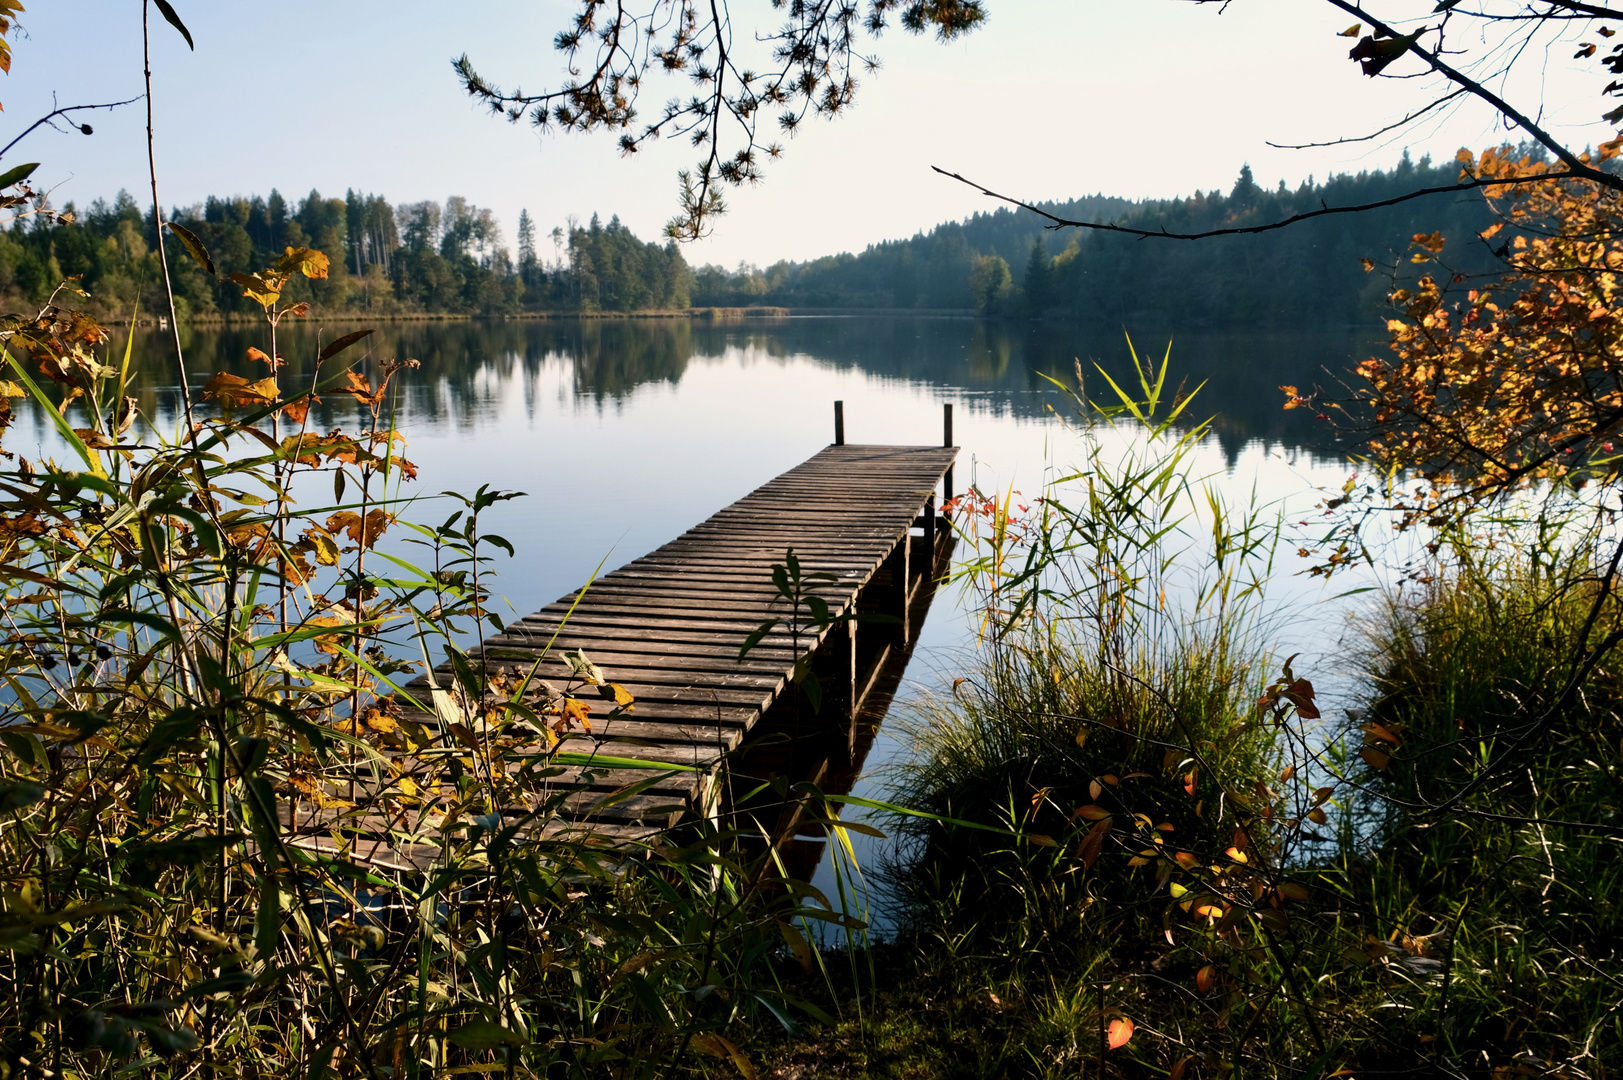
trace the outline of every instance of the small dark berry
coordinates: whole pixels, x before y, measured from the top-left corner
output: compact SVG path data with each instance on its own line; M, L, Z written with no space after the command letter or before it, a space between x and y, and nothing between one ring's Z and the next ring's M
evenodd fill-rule
M46 653L42 655L40 663L45 670L53 670L57 665L57 659L52 653Z
M93 134L93 129L91 125L87 124L83 124L79 126L81 131L84 135L89 135Z
M104 661L110 659L113 654L111 648L104 644L96 645L96 654L99 659Z

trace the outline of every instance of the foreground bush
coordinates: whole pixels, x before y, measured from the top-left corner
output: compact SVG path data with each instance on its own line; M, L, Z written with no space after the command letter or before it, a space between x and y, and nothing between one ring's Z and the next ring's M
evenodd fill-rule
M1365 627L1366 702L1333 719L1322 718L1312 683L1285 663L1271 681L1253 643L1255 601L1268 546L1265 526L1190 515L1185 439L1153 419L1159 376L1149 370L1131 418L1139 439L1108 463L1101 456L1115 429L1094 430L1089 468L1055 486L1022 518L1012 497L974 503L975 575L987 624L979 662L951 693L922 702L910 727L919 752L897 772L895 799L945 820L896 819L906 842L893 872L902 909L898 949L911 959L880 1012L858 1075L1003 1076L1216 1076L1399 1075L1601 1077L1619 1070L1618 883L1620 697L1613 650L1620 607L1604 573L1605 527L1500 513L1438 535L1425 587L1392 595ZM1190 602L1169 606L1162 590L1195 527L1214 539L1199 576L1179 582ZM948 1044L911 1059L892 1042L923 1011L941 1016Z
M499 678L462 647L501 622L487 610L491 549L510 546L481 528L482 514L505 493L458 494L440 525L411 525L401 485L416 475L391 420L393 378L412 361L343 362L368 330L329 341L314 360L316 385L285 387L275 327L305 310L280 298L291 279L322 275L325 257L302 248L237 283L268 318L262 379L215 374L196 399L183 387L169 436L124 393L138 358L85 315L58 304L1 321L0 426L20 399L50 418L68 463L5 454L0 500L0 1075L440 1076L448 1072L657 1077L699 1068L750 1069L725 1032L755 1012L792 1027L793 1002L772 985L774 959L804 945L797 918L849 919L799 905L800 888L764 858L745 865L726 836L706 827L613 845L565 828L566 819L637 792L588 793L591 772L626 762L565 748L561 736L632 703L584 656L567 686L551 686L523 671ZM363 418L359 430L318 433L309 424L316 396L337 397ZM453 671L415 700L403 681L441 655Z
M1616 623L1618 600L1596 586L1592 541L1548 563L1513 554L1465 562L1412 598L1390 601L1371 625L1367 660L1373 697L1359 723L1391 734L1391 754L1353 762L1363 790L1350 801L1358 831L1345 842L1344 896L1376 916L1368 928L1419 976L1393 1024L1463 1071L1529 1067L1539 1074L1601 1077L1623 1068L1623 993L1615 978L1623 933L1617 841L1623 834L1623 776L1619 772L1623 695L1614 653L1593 656L1591 633Z

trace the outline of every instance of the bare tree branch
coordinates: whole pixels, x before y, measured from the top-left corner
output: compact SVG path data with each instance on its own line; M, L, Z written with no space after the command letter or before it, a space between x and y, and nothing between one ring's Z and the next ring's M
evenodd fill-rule
M1280 144L1272 142L1264 142L1268 147L1295 150L1317 148L1369 141L1407 125L1430 111L1456 98L1469 93L1467 89L1461 87L1397 121L1370 134L1354 137L1344 137L1322 142L1314 142L1303 144Z
M83 110L112 109L133 103L142 99L144 94L124 101L104 104L71 106L58 108L37 120L0 150L1 159L22 140L42 125L50 125L52 120L59 116L65 116L69 113ZM80 125L79 129L85 134L89 134L88 125Z
M1492 106L1507 120L1521 128L1565 165L1574 175L1615 191L1623 191L1623 178L1590 165L1504 98L1441 59L1440 50L1428 51L1418 43L1423 30L1416 32L1405 51L1421 58L1435 72ZM1408 38L1383 21L1370 14L1358 3L1348 0L1325 0L1329 4L1350 14L1369 24L1382 36L1389 39Z
M1024 201L998 193L956 173L932 165L933 171L965 184L992 198L1029 210L1048 220L1050 229L1076 228L1115 233L1136 237L1181 240L1197 240L1229 235L1249 235L1273 231L1316 218L1332 215L1358 213L1399 204L1431 195L1456 194L1484 188L1512 186L1525 183L1538 183L1554 179L1590 179L1588 175L1574 172L1549 172L1527 177L1463 180L1459 184L1418 189L1387 199L1352 205L1321 208L1259 225L1215 229L1192 233L1184 233L1136 228L1117 224L1074 220L1060 217Z

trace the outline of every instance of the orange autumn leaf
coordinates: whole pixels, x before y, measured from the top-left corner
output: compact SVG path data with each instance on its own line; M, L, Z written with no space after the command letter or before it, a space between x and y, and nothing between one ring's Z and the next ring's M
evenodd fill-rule
M589 733L591 732L590 713L591 706L586 702L573 698L569 698L563 703L562 716L564 723L578 723L582 729Z
M1441 232L1434 232L1430 234L1414 234L1412 244L1434 254L1441 252L1445 245L1445 238Z
M336 535L341 531L363 550L372 547L395 518L382 509L375 509L368 512L364 518L352 511L340 511L330 515L325 524L326 532Z
M339 628L353 625L353 620L342 614L330 614L312 617L304 621L304 628ZM314 637L313 642L318 650L338 656L344 635L336 634L321 634Z
M618 683L607 682L596 687L600 697L613 703L615 707L631 713L634 709L635 697Z
M1132 1037L1135 1028L1134 1023L1130 1018L1120 1017L1111 1021L1107 1027L1107 1047L1112 1050L1118 1049L1126 1045Z
M279 354L274 357L268 355L258 348L248 347L246 354L247 361L252 362L256 361L265 363L273 372L282 369L286 364L285 359Z
M341 392L350 394L358 401L369 406L378 404L381 400L385 389L381 386L374 391L367 377L352 370L344 373L346 379L349 385L341 388Z
M1390 755L1379 750L1369 747L1365 747L1359 751L1359 756L1374 769L1385 771L1390 761Z
M281 412L293 423L301 426L306 422L311 404L320 401L314 394L306 395L286 404L282 407Z
M1085 866L1091 869L1097 861L1102 852L1104 843L1112 827L1112 820L1107 816L1095 824L1084 837L1079 852Z
M204 400L217 400L223 409L230 410L244 406L254 407L272 404L277 400L279 389L273 376L251 383L242 377L227 373L217 373L202 388Z

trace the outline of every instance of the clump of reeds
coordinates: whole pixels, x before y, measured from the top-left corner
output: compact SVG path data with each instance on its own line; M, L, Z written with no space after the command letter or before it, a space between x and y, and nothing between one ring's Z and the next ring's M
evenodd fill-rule
M1533 1069L1552 1075L1600 1076L1623 1069L1623 985L1616 979L1623 920L1617 899L1623 880L1617 845L1623 836L1623 774L1617 765L1623 742L1623 690L1614 645L1623 610L1603 571L1615 537L1569 522L1566 546L1552 552L1500 532L1493 545L1458 538L1451 566L1413 594L1391 596L1367 625L1368 710L1352 723L1391 735L1376 758L1354 758L1348 769L1361 783L1350 802L1359 833L1345 838L1339 877L1348 905L1366 911L1366 935L1420 976L1403 989L1399 1028L1424 1041L1428 1054L1466 1071Z

